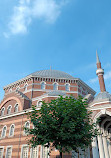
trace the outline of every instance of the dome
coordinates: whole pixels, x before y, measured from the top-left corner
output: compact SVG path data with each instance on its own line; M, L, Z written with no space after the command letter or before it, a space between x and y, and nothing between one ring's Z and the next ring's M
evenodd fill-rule
M104 91L106 92L101 92L95 97L94 101L96 101L104 99L111 99L111 96L108 92Z
M74 77L70 75L69 74L62 71L56 70L40 70L42 71L38 71L31 74L30 75L34 77L44 77L53 78L66 79L74 79Z

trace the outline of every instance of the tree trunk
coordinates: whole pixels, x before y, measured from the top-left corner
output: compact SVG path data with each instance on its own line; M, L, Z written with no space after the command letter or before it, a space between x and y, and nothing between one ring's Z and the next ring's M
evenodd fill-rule
M60 152L60 158L62 158L62 152Z

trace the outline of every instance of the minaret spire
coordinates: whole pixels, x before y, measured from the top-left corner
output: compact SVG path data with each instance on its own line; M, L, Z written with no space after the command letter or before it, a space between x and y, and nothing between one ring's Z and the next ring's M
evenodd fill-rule
M97 51L96 52L97 66L96 74L97 74L99 80L100 90L102 92L106 91L104 80L103 74L104 76L104 71L101 67L101 63L99 59L99 57Z
M100 63L99 57L96 49L96 57L97 63Z

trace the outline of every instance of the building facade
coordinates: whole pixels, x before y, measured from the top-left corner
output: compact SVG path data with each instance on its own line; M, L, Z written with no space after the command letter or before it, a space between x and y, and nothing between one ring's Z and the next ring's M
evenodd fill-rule
M99 80L101 92L94 98L95 92L93 89L88 86L88 85L78 78L73 77L70 75L64 72L56 70L46 70L38 71L29 75L22 79L8 85L4 87L5 94L3 99L0 104L0 158L47 158L47 149L42 146L38 146L31 150L27 144L27 135L23 129L23 125L30 128L33 128L31 123L29 122L25 113L31 109L31 105L36 105L37 109L39 110L41 106L41 101L49 102L53 99L57 98L60 95L64 96L68 95L72 95L76 98L80 95L87 98L89 103L89 110L93 111L92 117L95 122L97 118L101 118L101 121L98 127L102 131L102 135L99 135L98 138L94 138L92 145L92 149L90 152L89 148L86 153L80 154L79 157L90 158L93 156L93 158L111 158L111 141L110 143L111 135L110 137L111 129L111 96L105 89L104 79L103 77L104 71L101 67L101 64L97 54L97 73ZM50 158L58 158L59 153L55 148L51 153ZM72 154L65 153L62 158L71 158Z
M92 110L92 118L95 123L98 118L100 120L99 124L97 126L101 134L97 137L93 139L92 146L92 148L93 158L111 158L111 96L106 90L104 80L103 74L104 76L104 71L101 67L101 63L99 59L98 55L96 52L97 58L97 68L96 73L98 77L100 88L100 92L93 100L89 105L89 109Z

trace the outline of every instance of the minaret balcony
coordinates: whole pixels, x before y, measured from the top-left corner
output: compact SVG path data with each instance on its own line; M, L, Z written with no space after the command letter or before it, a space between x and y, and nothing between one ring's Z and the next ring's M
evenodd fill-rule
M99 75L100 74L104 74L104 69L99 68L99 69L96 70L96 74Z

